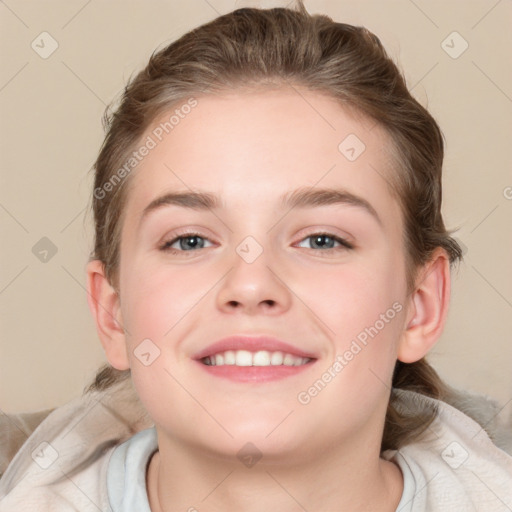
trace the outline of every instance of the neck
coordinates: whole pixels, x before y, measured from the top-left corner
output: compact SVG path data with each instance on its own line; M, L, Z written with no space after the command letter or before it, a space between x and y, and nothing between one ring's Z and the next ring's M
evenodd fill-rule
M359 445L317 454L301 461L276 459L265 456L251 467L244 466L236 456L232 460L205 453L204 449L196 449L162 439L159 443L159 450L151 459L147 474L148 498L152 512L179 512L187 511L216 512L276 510L283 512L295 512L301 510L338 510L394 512L400 500L403 488L403 479L400 469L393 463L380 459L378 449L363 448Z

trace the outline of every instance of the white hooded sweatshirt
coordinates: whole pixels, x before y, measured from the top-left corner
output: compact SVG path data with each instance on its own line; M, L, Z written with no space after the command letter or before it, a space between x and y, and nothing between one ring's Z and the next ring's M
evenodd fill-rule
M146 489L146 470L149 459L158 448L155 427L140 403L129 378L107 390L89 393L53 410L37 427L14 456L0 480L0 512L69 512L150 512ZM396 512L512 512L512 456L504 450L511 450L509 432L500 432L496 426L496 409L480 398L480 408L465 395L461 394L458 406L473 404L472 412L486 428L453 406L411 391L394 390L402 407L411 412L434 406L438 409L437 418L420 438L396 450L383 452L382 457L398 463L404 477L404 491ZM503 449L495 445L486 431L490 432Z

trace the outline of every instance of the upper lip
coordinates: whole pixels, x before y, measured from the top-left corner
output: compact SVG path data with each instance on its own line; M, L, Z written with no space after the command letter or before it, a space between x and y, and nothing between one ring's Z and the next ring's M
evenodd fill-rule
M291 354L295 356L313 359L317 358L313 353L300 349L289 343L270 336L265 336L234 335L219 340L209 345L194 355L193 358L199 360L212 355L230 350L247 350L251 352L264 351L279 351Z

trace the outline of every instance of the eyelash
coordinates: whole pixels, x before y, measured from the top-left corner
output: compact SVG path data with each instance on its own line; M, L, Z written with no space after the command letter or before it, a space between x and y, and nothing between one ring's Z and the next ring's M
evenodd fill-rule
M315 252L322 252L331 254L333 251L346 250L350 250L354 249L354 246L346 240L331 233L325 232L314 232L301 239L301 241L318 236L326 236L339 243L342 247L337 247L325 249L319 249ZM179 240L194 237L198 237L210 241L209 239L196 232L187 232L163 243L159 248L161 251L170 253L174 255L182 254L196 251L192 250L188 251L179 250L169 247ZM316 251L313 247L308 249Z

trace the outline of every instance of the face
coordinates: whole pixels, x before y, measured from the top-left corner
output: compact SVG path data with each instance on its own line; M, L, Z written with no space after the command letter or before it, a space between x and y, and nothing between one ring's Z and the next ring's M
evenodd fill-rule
M399 340L405 324L406 294L403 222L398 203L388 187L390 143L384 131L373 122L345 110L331 98L304 90L283 88L271 91L237 92L197 97L195 106L166 133L160 128L171 114L158 118L145 135L156 142L131 176L122 231L119 283L122 321L126 331L126 351L136 389L162 437L219 454L231 454L250 441L268 458L288 453L298 457L312 457L322 449L380 437ZM235 335L253 338L249 352L257 352L262 335L288 343L285 353L307 355L299 366L210 366L196 358L217 341ZM169 194L210 194L211 203L192 198L175 198ZM232 348L248 348L239 339ZM270 359L277 346L268 346ZM238 364L244 357L234 352Z

